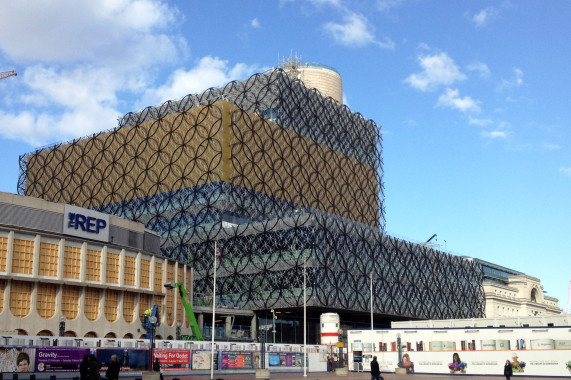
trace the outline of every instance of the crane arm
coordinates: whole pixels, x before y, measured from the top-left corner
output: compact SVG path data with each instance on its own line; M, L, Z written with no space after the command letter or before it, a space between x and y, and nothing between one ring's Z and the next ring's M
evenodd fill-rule
M0 72L0 79L2 79L7 78L11 76L17 76L17 75L16 71L8 71L6 72Z
M173 286L178 288L182 304L185 309L188 321L193 332L193 336L197 339L195 340L203 341L204 339L199 328L192 306L188 301L188 294L183 286L182 282L176 282ZM167 286L167 284L164 285Z

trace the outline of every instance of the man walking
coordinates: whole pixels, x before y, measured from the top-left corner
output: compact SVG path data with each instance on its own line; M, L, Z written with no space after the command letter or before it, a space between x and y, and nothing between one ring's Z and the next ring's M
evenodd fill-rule
M379 364L376 356L373 356L373 360L371 362L371 380L382 380L384 379L380 376L381 374Z
M118 380L121 367L120 363L117 360L117 355L112 355L111 357L111 361L108 366L108 368L106 372L106 378L109 380Z

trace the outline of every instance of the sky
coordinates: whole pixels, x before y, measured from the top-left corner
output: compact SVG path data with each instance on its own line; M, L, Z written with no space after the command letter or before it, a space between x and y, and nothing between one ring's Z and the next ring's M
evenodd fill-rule
M19 75L0 80L0 191L16 193L19 170L19 156L42 146L114 128L123 114L251 76L278 65L285 56L334 67L342 75L344 104L381 126L383 137L384 183L387 233L410 241L423 243L436 233L435 247L454 254L480 258L540 279L548 295L559 299L559 307L565 308L571 276L571 23L571 1L523 1L341 0L163 1L155 0L41 0L3 2L0 14L0 72L16 70Z

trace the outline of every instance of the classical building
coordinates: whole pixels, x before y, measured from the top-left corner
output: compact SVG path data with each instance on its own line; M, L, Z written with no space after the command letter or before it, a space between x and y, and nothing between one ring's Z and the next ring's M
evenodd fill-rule
M340 312L343 328L370 325L370 291L373 287L375 323L385 327L393 320L411 319L483 317L484 299L481 268L479 263L385 235L381 127L340 103L340 76L334 70L295 63L194 95L125 115L114 129L21 155L18 193L123 217L141 223L160 236L162 256L194 269L195 306L213 297L214 247L216 242L223 258L216 265L216 294L227 307L256 312L262 329L277 323L280 342L302 342L304 292L310 323L310 342L316 337L321 312ZM322 75L326 77L323 82L335 98L323 96L319 89L308 88L302 80Z
M485 312L486 318L509 317L546 316L562 314L558 304L558 299L546 295L539 279L526 275L523 273L478 259L474 259L482 265L484 276L484 281L483 285L486 303Z

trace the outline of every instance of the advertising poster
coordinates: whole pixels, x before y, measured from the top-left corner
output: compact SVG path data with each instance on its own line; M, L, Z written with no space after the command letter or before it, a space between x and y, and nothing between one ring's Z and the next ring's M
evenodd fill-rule
M294 367L303 367L303 354L291 354L269 354L269 366Z
M159 349L155 349L154 354L155 358L158 358L161 365L161 369L166 371L171 370L177 370L190 369L190 350L175 350Z
M35 372L79 372L79 366L83 359L84 355L89 355L91 352L89 348L84 348L80 349L74 348L55 348L36 348L35 367Z
M105 371L111 360L111 355L117 355L117 359L121 366L121 371L138 371L147 370L149 367L149 357L150 353L148 349L130 349L111 348L107 349L96 349L96 356L101 367L101 371Z
M0 348L0 373L11 372L33 372L35 367L35 360L36 350L35 348L19 347L12 347L8 348Z
M197 350L192 352L192 364L191 369L211 369L211 350ZM214 369L217 370L218 368L218 354L215 350L214 355Z
M222 361L221 365L222 369L253 369L253 356L252 352L230 351L222 351Z

